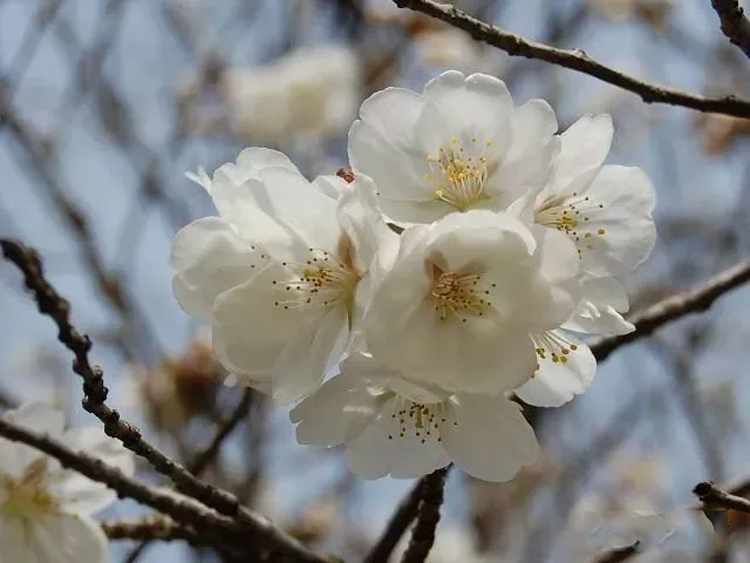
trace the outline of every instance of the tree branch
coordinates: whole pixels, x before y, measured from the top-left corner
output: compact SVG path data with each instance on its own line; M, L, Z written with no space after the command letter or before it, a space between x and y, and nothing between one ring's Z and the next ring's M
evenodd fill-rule
M158 515L151 515L135 520L111 520L101 522L101 526L107 536L112 540L153 540L165 541L184 540L194 546L206 545L206 540L191 527L177 522L169 517Z
M232 432L240 421L246 416L253 398L253 389L246 389L241 400L230 417L221 425L210 444L198 455L192 463L188 464L189 471L198 477L217 456L224 441ZM126 563L134 563L144 553L152 539L159 539L146 536L142 538L142 542L132 550L125 560Z
M226 516L222 516L194 501L188 500L181 500L178 496L158 491L127 477L120 471L82 452L74 452L58 441L54 439L26 429L6 420L0 418L0 436L10 440L28 445L59 461L62 466L75 471L93 480L104 484L116 491L121 498L131 498L151 507L179 521L207 532L211 531L219 533L222 537L231 536L242 539L246 532L234 521Z
M402 559L402 563L423 563L427 558L435 540L435 531L440 519L440 509L444 499L444 489L448 466L430 474L420 481L420 488L421 496L417 518L409 545Z
M712 7L716 12L719 17L721 25L721 30L731 43L737 46L744 52L746 56L750 57L750 21L744 14L744 10L739 4L739 0L711 0Z
M603 361L615 350L621 346L650 335L663 325L678 319L691 313L705 311L720 297L726 293L750 281L750 259L737 264L714 277L703 285L691 290L671 296L656 303L642 312L632 315L629 319L636 327L635 331L627 334L604 338L592 344L591 349L598 361Z
M10 260L23 272L26 287L33 292L40 312L52 318L58 328L58 338L75 356L72 369L82 377L84 394L83 408L103 421L106 434L121 441L125 447L147 460L156 470L170 478L179 490L221 513L241 521L247 534L254 537L256 550L262 557L270 557L272 553L296 556L297 560L320 563L325 559L304 547L301 543L277 529L266 519L243 507L235 496L228 492L201 482L182 466L169 458L144 439L137 428L122 420L119 413L106 405L108 390L104 384L102 370L97 366L92 366L88 357L92 344L88 336L80 334L70 322L70 305L45 278L42 263L36 251L17 241L0 238L0 246L6 259Z
M645 103L660 103L684 107L705 112L719 113L740 117L750 117L750 100L729 96L721 98L709 98L661 85L645 82L609 67L593 59L581 50L572 50L560 49L529 40L476 19L450 5L437 3L433 0L393 0L397 6L418 11L441 20L466 32L474 38L500 49L511 55L540 60L589 75L610 84L637 94Z
M750 501L743 497L731 494L719 488L713 482L700 482L693 490L693 492L703 504L705 509L711 510L720 509L731 509L745 513L750 514Z

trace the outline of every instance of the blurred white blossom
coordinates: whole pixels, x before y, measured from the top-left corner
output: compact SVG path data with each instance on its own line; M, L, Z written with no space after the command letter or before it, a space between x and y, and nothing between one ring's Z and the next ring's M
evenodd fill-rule
M3 561L45 563L101 563L109 560L109 547L107 539L100 526L88 516L116 501L116 493L100 483L95 482L72 470L65 469L55 460L28 446L0 438L0 543ZM42 403L29 403L16 410L5 412L3 419L30 430L55 438L74 451L82 451L129 475L134 474L134 457L118 442L106 436L101 428L80 428L64 430L64 414Z
M321 138L343 134L354 116L360 93L360 66L356 54L346 45L325 45L313 47L303 47L263 66L251 67L228 67L221 73L220 88L229 108L232 127L239 136L255 144L283 146L298 140L317 141Z

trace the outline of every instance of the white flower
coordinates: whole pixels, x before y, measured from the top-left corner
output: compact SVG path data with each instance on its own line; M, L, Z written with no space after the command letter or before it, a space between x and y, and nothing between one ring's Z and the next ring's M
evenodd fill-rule
M624 319L620 313L628 310L628 299L621 285L613 278L594 278L583 276L581 280L581 299L569 319L558 328L531 337L535 343L538 360L538 368L533 377L516 391L517 396L528 404L546 407L558 407L571 400L575 395L583 393L593 381L596 371L596 360L588 346L580 340L579 334L610 335L624 334L634 330L633 325Z
M533 215L535 223L564 232L575 242L581 257L581 271L595 277L617 276L629 272L647 258L654 246L656 234L652 213L654 205L654 190L647 176L638 168L603 164L612 144L613 127L610 115L583 116L560 136L561 144L560 151L547 184L535 198Z
M476 67L481 61L481 45L476 42L467 34L463 31L452 27L441 28L443 29L429 30L417 34L414 40L417 56L425 63L445 68L453 68L460 69Z
M285 403L313 390L346 349L354 326L365 304L368 268L382 239L393 235L376 209L373 183L361 174L350 184L338 177L323 177L310 184L283 154L268 149L250 148L241 153L236 164L227 164L218 169L211 180L202 170L196 178L209 192L221 216L201 219L182 229L174 239L172 262L175 269L174 292L184 310L212 323L213 348L220 362L244 384L271 391L276 399Z
M535 347L530 337L558 327L569 317L578 300L579 284L576 279L579 261L573 245L568 238L556 231L535 226L530 230L511 215L481 210L450 214L432 225L415 225L403 231L398 252L374 289L371 305L363 322L366 343L373 356L385 366L408 374L411 379L438 385L450 391L498 393L511 390L528 380L537 365Z
M421 94L399 88L388 88L371 96L360 107L360 119L353 124L349 134L349 157L354 170L371 176L378 187L379 201L383 212L394 220L409 223L428 223L452 212L478 208L502 210L529 191L536 193L544 186L559 141L553 136L558 128L553 109L543 100L533 100L515 109L510 94L502 81L484 74L474 74L468 77L457 71L448 71L428 83Z
M317 139L345 131L355 114L360 92L360 65L353 51L346 46L326 45L299 49L265 66L250 68L231 67L224 71L221 79L222 91L230 108L233 126L238 134L254 143L281 146L300 138Z
M517 201L515 211L528 221L565 234L573 241L581 258L581 298L573 314L559 329L534 338L536 343L545 344L538 348L539 368L534 377L516 392L527 403L542 406L560 406L588 388L595 376L596 362L590 350L572 334L615 335L631 332L635 328L620 315L628 310L628 299L620 283L613 277L630 271L648 257L655 243L656 233L651 213L654 205L654 191L646 175L638 168L603 165L611 145L613 130L611 118L607 115L587 115L580 119L561 135L561 148L546 186L538 195Z
M109 561L109 548L107 539L99 525L87 516L111 504L116 498L115 492L75 472L65 469L55 460L25 445L0 439L0 543L3 561L38 563L96 563ZM34 403L4 414L2 418L18 425L57 439L74 451L83 451L128 474L135 472L133 456L117 442L109 438L98 428L74 429L63 431L64 418L61 412L41 403Z
M342 361L340 374L327 381L319 390L299 404L291 413L291 420L297 424L297 438L300 443L327 446L346 444L346 457L353 471L364 478L378 478L389 474L398 478L418 477L453 462L460 468L476 478L494 481L506 481L511 479L523 465L532 464L538 457L538 446L533 431L522 415L520 406L505 397L460 393L448 393L436 387L418 385L402 377L400 373L382 368L368 354L356 353Z

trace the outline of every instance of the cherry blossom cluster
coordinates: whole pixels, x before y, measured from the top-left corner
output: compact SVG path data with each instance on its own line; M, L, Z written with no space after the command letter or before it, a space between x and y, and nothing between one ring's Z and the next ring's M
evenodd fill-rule
M584 341L587 335L617 335L634 330L622 316L629 304L618 278L647 258L655 242L653 187L639 168L603 164L612 143L613 125L608 115L585 115L560 135L554 112L547 102L535 99L516 107L503 81L487 75L448 71L426 84L422 93L394 87L375 93L363 103L348 136L349 170L308 181L285 155L266 148L249 148L209 176L204 170L188 175L209 193L220 216L199 219L178 232L173 244L174 293L185 311L211 324L214 353L237 384L261 389L282 404L296 403L291 412L299 443L326 446L344 445L351 469L365 478L420 476L452 462L476 478L505 482L537 458L539 446L518 402L549 407L562 405L587 389L594 377L597 363Z

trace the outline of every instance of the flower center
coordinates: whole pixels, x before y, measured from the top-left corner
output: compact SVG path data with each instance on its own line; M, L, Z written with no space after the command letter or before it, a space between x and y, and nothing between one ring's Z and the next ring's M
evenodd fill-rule
M319 306L327 308L343 305L349 309L353 306L354 294L357 286L362 276L351 261L347 259L339 260L325 251L319 251L309 248L311 256L304 264L292 265L285 262L281 265L295 267L298 274L285 282L284 289L290 296L286 299L275 301L274 305L286 310L309 306ZM273 285L279 284L279 280L272 280Z
M450 423L446 417L446 403L425 404L414 402L400 395L394 403L394 409L390 416L397 424L395 429L396 433L388 433L389 440L406 438L407 434L412 433L423 444L430 440L442 442L441 431L442 425ZM453 426L457 426L458 422L452 421Z
M564 364L568 362L569 355L579 349L578 346L572 343L559 333L552 331L548 331L531 337L534 343L537 356L542 360L550 360L555 364L560 363Z
M433 283L429 295L440 320L444 321L453 316L460 318L462 322L466 322L466 315L483 316L491 306L491 302L479 295L489 295L489 290L481 290L477 287L482 278L481 274L463 274L441 271L437 266L433 265Z
M434 186L434 198L449 205L463 212L473 205L489 197L485 191L485 184L489 173L487 157L485 153L488 148L492 147L493 141L488 141L483 144L479 144L476 137L472 137L468 143L461 143L458 137L454 137L449 146L440 148L436 156L428 156L428 161L431 171L423 177Z
M587 196L583 197L578 196L577 192L573 192L572 196L568 197L554 196L549 198L535 208L535 223L556 229L570 236L575 241L579 255L585 250L592 251L598 238L607 235L606 230L602 228L592 229L588 225L593 215L604 208L604 204L594 202Z
M0 504L0 513L6 517L24 520L33 518L39 515L59 510L59 504L56 498L50 494L49 490L47 466L48 462L47 458L42 457L31 463L20 477L14 479L6 475L0 475L0 488L4 493L4 499Z

